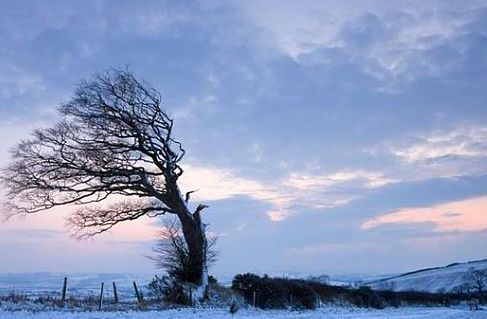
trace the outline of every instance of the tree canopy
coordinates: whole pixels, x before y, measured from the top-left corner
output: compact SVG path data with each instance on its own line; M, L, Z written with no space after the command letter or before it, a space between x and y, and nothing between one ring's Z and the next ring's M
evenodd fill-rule
M192 264L197 269L194 281L201 281L206 267L206 248L205 226L201 221L200 212L208 206L200 205L192 212L188 209L189 191L184 197L176 183L183 173L180 163L185 154L182 144L173 137L173 121L161 107L161 95L147 83L138 79L128 69L110 69L80 83L75 90L72 99L60 107L61 120L49 128L37 129L29 139L20 142L11 152L11 163L1 172L0 180L6 188L8 201L4 204L7 215L38 213L57 206L74 205L78 207L67 219L75 237L84 238L105 232L121 222L138 219L143 216L153 217L168 213L177 215L180 221Z

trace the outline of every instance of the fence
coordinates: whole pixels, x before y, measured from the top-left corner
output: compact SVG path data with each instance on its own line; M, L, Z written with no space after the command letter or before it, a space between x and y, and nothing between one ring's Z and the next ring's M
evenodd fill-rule
M6 283L0 281L0 299L14 298L20 298L26 300L33 300L41 298L46 298L65 303L74 300L86 300L97 303L100 309L106 304L131 303L142 305L145 296L149 295L145 285L139 286L136 281L122 281L102 282L96 285L92 282L88 284L84 283L78 279L71 282L68 277L65 277L57 283L51 282L48 284L38 284L34 282Z

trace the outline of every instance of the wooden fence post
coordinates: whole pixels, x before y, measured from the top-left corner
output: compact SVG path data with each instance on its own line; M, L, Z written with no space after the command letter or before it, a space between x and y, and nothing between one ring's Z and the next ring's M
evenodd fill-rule
M140 306L142 299L141 301L141 297L135 281L134 280L133 285L135 290L136 296L139 304Z
M102 281L101 285L101 289L99 301L99 311L103 310L102 309L103 301L104 283Z
M64 280L62 294L62 299L63 303L64 303L66 299L67 285L67 277L64 277Z
M190 306L193 306L193 291L191 285L189 288L189 293L190 291L189 296L190 294L189 298L190 296Z
M114 300L115 304L118 304L119 300L118 301L118 296L116 284L117 283L113 282L113 288L114 296Z
M254 291L253 294L253 306L255 309L256 305L256 291Z

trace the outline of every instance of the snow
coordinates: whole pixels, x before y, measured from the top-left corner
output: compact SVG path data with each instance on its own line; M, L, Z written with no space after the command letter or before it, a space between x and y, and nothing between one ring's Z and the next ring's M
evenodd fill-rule
M261 310L255 309L242 309L232 316L227 309L191 308L185 308L160 311L134 312L77 312L59 311L35 312L18 311L20 312L2 312L0 309L0 318L11 319L55 319L59 318L76 319L160 319L186 319L197 318L207 319L231 318L242 318L273 319L277 318L292 319L316 319L320 318L337 319L370 319L374 318L383 319L387 318L402 319L425 319L429 318L440 319L487 319L487 311L482 310L478 311L472 311L458 308L454 309L450 308L392 308L380 310L363 309L355 308L343 308L327 307L312 311Z
M368 284L374 289L381 289L381 286L384 286L384 282L388 283L392 282L394 286L394 291L403 291L412 290L419 291L438 292L443 290L447 292L456 290L456 289L466 282L464 276L470 269L478 270L479 269L487 269L487 260L486 260L463 263L457 263L448 266L419 271L390 278L384 281L378 281Z
M137 283L139 289L145 294L147 293L146 288L147 285L154 276L150 274L110 273L103 273L99 274L91 273L65 273L40 272L36 273L14 273L0 274L0 295L7 295L12 292L23 295L36 297L45 295L56 296L60 297L62 290L64 277L68 277L67 288L68 297L72 295L85 297L91 295L98 296L100 291L100 286L103 281L105 284L105 297L109 298L113 296L112 282L116 282L117 290L120 300L129 301L135 301L135 296L133 282Z
M3 302L0 312L0 319L56 319L60 318L77 319L181 319L201 318L199 319L242 318L273 319L277 318L292 319L316 319L320 318L339 319L370 319L374 318L415 319L429 318L440 319L487 319L487 310L471 311L465 307L449 308L435 307L431 308L417 307L389 308L380 310L349 307L328 306L312 311L299 311L247 309L241 309L232 317L228 309L218 308L184 308L165 310L138 311L121 309L137 309L134 307L120 307L118 311L93 312L76 309L51 308L31 303L26 307ZM478 269L487 268L487 261L480 261L453 265L439 268L421 271L391 278L396 284L396 290L405 290L410 289L435 291L441 288L453 286L459 283L454 278L459 278L471 268ZM123 301L134 303L132 281L136 281L143 290L152 276L146 275L124 274L68 274L68 297L72 295L82 296L91 295L98 296L100 282L104 281L107 287L106 297L111 299L110 283L115 280L126 295L122 297ZM48 273L37 273L35 274L8 274L0 275L0 294L12 291L38 295L45 291L54 291L56 297L60 296L64 274ZM6 311L6 309L18 309L18 311Z

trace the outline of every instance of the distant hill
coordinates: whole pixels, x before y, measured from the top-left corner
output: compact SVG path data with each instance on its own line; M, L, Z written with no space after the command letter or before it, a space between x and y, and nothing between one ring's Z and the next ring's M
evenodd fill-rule
M423 269L380 280L367 282L367 284L374 289L384 289L391 288L397 291L405 291L412 290L417 291L440 292L444 291L449 292L458 290L462 285L466 284L465 275L469 270L474 270L487 269L487 259L483 260L460 263L455 263L442 267Z

